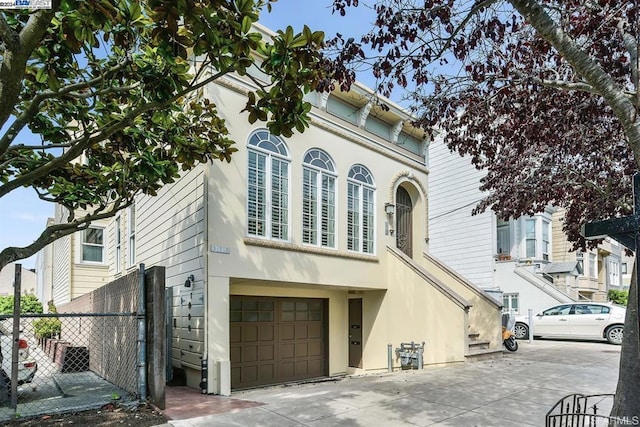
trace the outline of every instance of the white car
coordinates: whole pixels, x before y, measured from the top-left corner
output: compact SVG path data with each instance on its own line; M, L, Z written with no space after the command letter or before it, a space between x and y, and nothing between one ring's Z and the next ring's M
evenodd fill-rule
M612 344L620 345L622 341L626 308L615 304L607 303L585 302L587 303L571 303L557 305L546 309L536 314L533 318L533 326L534 336L559 338L605 340ZM517 339L528 339L529 333L528 316L517 316L514 331Z
M18 385L20 385L31 382L37 370L37 364L29 355L29 347L27 341L23 339L19 339L18 344ZM0 373L3 377L0 381L4 381L9 387L11 379L12 342L12 336L0 333L1 364L2 372Z

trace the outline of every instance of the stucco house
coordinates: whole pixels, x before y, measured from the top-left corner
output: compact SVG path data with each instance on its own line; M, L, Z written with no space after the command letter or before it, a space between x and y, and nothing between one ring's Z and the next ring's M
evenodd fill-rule
M560 209L554 214L553 229L553 257L554 263L548 266L545 272L551 275L551 277L558 286L565 286L566 292L576 300L607 301L607 293L609 289L620 289L623 285L622 267L625 248L618 242L607 237L594 249L588 249L584 251L572 251L572 245L567 240L562 230L565 214L564 209ZM574 264L575 268L572 274L573 278L558 271L561 264L565 264L568 269Z
M0 296L14 296L14 287L16 267L16 263L8 263L0 272ZM22 267L21 270L21 295L32 294L36 295L36 281L37 276L35 271Z
M251 82L246 78L231 76L205 88L225 117L230 134L238 143L230 164L218 163L197 166L153 197L138 197L134 206L105 224L94 224L88 233L59 242L53 253L55 269L66 270L53 275L53 299L60 303L89 288L127 273L139 264L165 266L171 340L168 359L174 370L184 373L188 385L198 387L203 378L202 361L207 361L206 392L225 395L236 389L308 379L388 370L390 345L393 350L405 342L425 342L424 365L464 362L479 354L501 354L500 303L430 254L427 148L422 132L411 126L411 116L387 99L388 110L377 106L369 89L356 83L350 92L312 93L306 98L312 105L310 128L287 139L273 135L261 124L250 125L242 111ZM80 275L87 269L98 272L89 279ZM393 354L392 366L399 369L400 363ZM67 261L55 261L62 254Z

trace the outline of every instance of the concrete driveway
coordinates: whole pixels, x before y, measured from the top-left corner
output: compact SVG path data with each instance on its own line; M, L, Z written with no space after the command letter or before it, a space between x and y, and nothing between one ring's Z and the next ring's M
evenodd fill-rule
M309 384L274 387L236 392L229 398L217 397L235 402L244 401L248 405L236 405L227 412L190 418L170 421L167 426L181 427L194 426L423 426L544 426L546 414L558 400L571 393L594 394L614 393L618 377L620 347L598 342L536 340L530 344L526 341L519 341L520 349L514 353L505 352L502 358L422 370L367 375Z

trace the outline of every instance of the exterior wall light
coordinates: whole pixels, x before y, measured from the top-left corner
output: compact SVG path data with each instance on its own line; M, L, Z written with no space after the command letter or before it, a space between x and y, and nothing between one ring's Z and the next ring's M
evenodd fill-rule
M392 203L385 203L384 208L385 206L385 211L387 215L394 215L395 211L395 205Z
M393 222L392 218L395 212L395 205L392 203L387 202L384 206L385 212L387 215L387 222L385 222L385 234L387 234L391 236L393 236L394 232Z
M189 275L184 284L185 287L191 287L193 282L194 282L194 275L192 274L190 275Z

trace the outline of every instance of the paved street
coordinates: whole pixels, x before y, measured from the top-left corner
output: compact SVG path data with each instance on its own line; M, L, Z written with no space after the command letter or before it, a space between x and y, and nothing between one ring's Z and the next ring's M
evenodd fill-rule
M526 341L519 341L520 349L515 353L505 353L503 358L422 370L368 375L312 384L273 387L234 393L230 398L219 397L219 403L224 403L223 399L255 402L244 409L235 409L214 415L200 416L196 413L190 414L193 418L171 421L167 426L179 427L206 426L442 426L543 426L546 412L561 398L571 393L594 394L614 393L617 381L620 347L598 342L577 342L538 340L530 344Z

